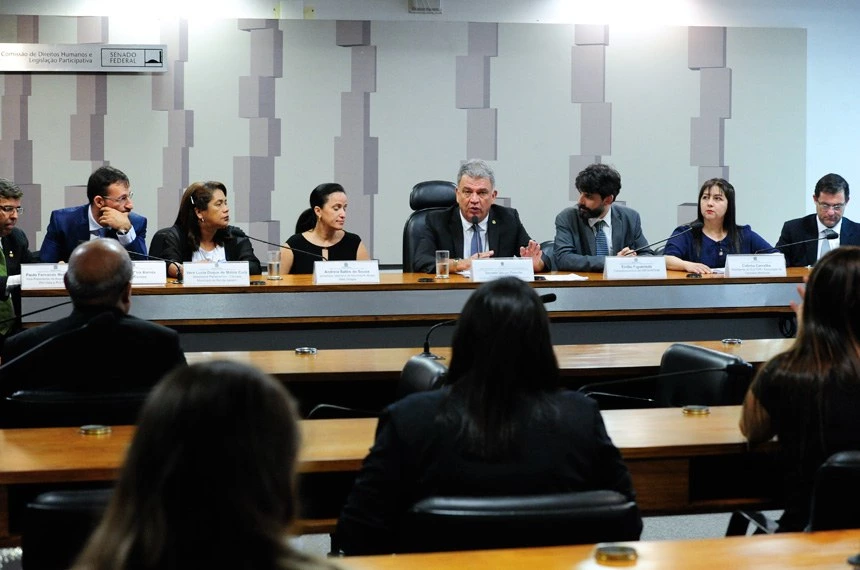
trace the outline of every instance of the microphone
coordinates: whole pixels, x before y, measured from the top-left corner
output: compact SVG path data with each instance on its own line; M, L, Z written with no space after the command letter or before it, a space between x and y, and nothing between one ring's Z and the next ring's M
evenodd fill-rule
M673 238L691 231L695 229L701 229L704 224L700 220L696 220L686 225L689 226L684 230L665 239L650 243L645 246L635 249L632 253L638 253L638 252L646 249L650 249L652 246L661 244Z
M740 358L738 361L715 367L660 373L654 375L624 379L598 382L583 385L576 390L586 395L622 399L634 401L653 407L659 407L656 399L641 395L650 389L654 389L654 384L663 379L681 376L690 376L712 372L726 372L730 377L749 378L753 375L753 365ZM604 390L613 386L622 386L632 388L638 395L608 392ZM737 391L736 395L740 402L746 392L749 383L743 385L729 386L732 391ZM699 402L686 402L680 405L696 404ZM725 405L733 405L734 401Z
M36 314L63 306L73 302L70 300L46 307L25 313L9 318L2 320L0 320L0 324L3 324L17 320Z
M824 236L816 238L808 239L786 244L779 245L774 248L776 249L780 249L802 244L811 242L815 242L825 240L830 240L839 238L839 234L835 231L829 228L824 230ZM759 250L753 253L757 254L767 250Z
M292 247L286 244L280 244L271 242L257 238L251 236L246 234L249 239L255 241L280 248L287 249L295 252L304 254L318 259L322 261L328 261L328 259L321 255L316 253Z
M452 319L438 323L431 326L426 335L423 347L424 351L417 356L434 359L444 359L444 357L433 354L430 350L430 345L429 340L433 331L440 327L450 325L456 323L458 319ZM544 305L545 304L553 302L557 300L557 296L554 292L538 296Z
M131 254L141 256L149 260L153 260L165 262L168 264L168 269L171 264L177 267L177 276L175 282L177 284L183 284L182 275L182 265L177 261L154 256L148 254L144 254L139 252L128 252Z

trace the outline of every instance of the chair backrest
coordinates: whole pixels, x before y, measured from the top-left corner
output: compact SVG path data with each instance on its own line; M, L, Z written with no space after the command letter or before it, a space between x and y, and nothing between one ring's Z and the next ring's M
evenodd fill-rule
M554 240L548 240L541 243L541 251L545 254L546 258L549 262L549 266L546 270L552 271L556 271L554 256L553 258L554 248Z
M728 354L696 345L677 343L670 346L662 356L655 400L661 407L676 407L690 404L711 406L741 404L752 377L753 371L752 365L736 355Z
M449 369L438 359L417 355L410 358L405 365L401 373L396 392L396 398L400 399L413 393L437 389L441 387Z
M71 567L95 527L98 523L111 497L112 488L84 489L52 491L40 494L34 500L27 504L22 535L22 567L28 570L57 570Z
M860 451L843 451L831 455L817 470L811 502L810 519L806 530L813 531L860 528L860 478Z
M410 207L413 211L404 225L402 252L403 272L414 272L413 262L417 245L417 238L424 224L428 213L437 210L456 204L456 184L448 181L432 180L417 183L412 189L409 200Z
M416 503L408 512L401 526L398 551L403 552L420 552L581 544L609 541L638 540L642 526L641 517L635 503L616 491L597 490L543 495L486 497L430 497Z

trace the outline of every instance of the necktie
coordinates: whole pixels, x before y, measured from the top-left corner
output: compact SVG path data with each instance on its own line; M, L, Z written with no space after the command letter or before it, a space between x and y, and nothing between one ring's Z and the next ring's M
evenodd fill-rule
M473 256L479 254L482 250L482 246L480 236L480 229L478 224L473 224L472 227L473 234L471 242L471 255Z
M819 258L820 259L827 253L831 250L831 247L828 239L824 239L821 243Z
M6 335L15 323L13 319L15 315L14 308L10 295L4 300L0 300L0 334ZM5 254L0 246L0 277L8 276Z
M605 221L601 220L594 224L596 249L596 255L601 256L607 256L609 252L606 235L603 231L603 226L605 225Z

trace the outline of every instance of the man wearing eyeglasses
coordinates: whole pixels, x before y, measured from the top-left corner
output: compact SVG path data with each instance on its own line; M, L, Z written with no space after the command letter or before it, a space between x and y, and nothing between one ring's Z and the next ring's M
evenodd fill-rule
M88 204L74 207L54 210L51 214L45 236L40 251L41 261L47 263L66 262L74 248L81 242L102 237L117 239L130 254L138 253L145 256L147 252L145 239L147 222L146 218L132 212L133 206L129 179L121 170L110 166L102 166L92 173L88 180L87 189Z
M414 267L415 272L435 272L435 250L449 250L451 257L450 272L470 270L472 259L492 257L527 257L532 259L534 272L549 270L549 260L541 251L540 245L529 237L515 209L494 204L497 195L493 171L484 160L472 159L462 164L457 175L456 205L428 215L416 249Z
M842 216L849 200L849 186L846 180L838 174L831 173L822 177L816 184L813 197L817 213L785 222L779 239L775 247L785 254L786 266L810 266L832 249L841 245L860 245L860 225ZM838 239L824 239L829 229L837 233Z
M20 322L14 318L20 314L20 302L21 264L39 262L38 256L30 251L28 239L25 233L17 227L18 217L23 211L21 200L23 193L14 182L0 177L0 247L0 297L0 345L5 337L20 328Z

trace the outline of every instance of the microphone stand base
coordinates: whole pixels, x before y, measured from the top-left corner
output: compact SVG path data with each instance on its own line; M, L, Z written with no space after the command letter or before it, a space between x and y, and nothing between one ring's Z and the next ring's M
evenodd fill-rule
M426 351L416 356L420 357L433 359L438 360L444 360L445 358L444 356L440 356L436 355L431 352L426 352Z

